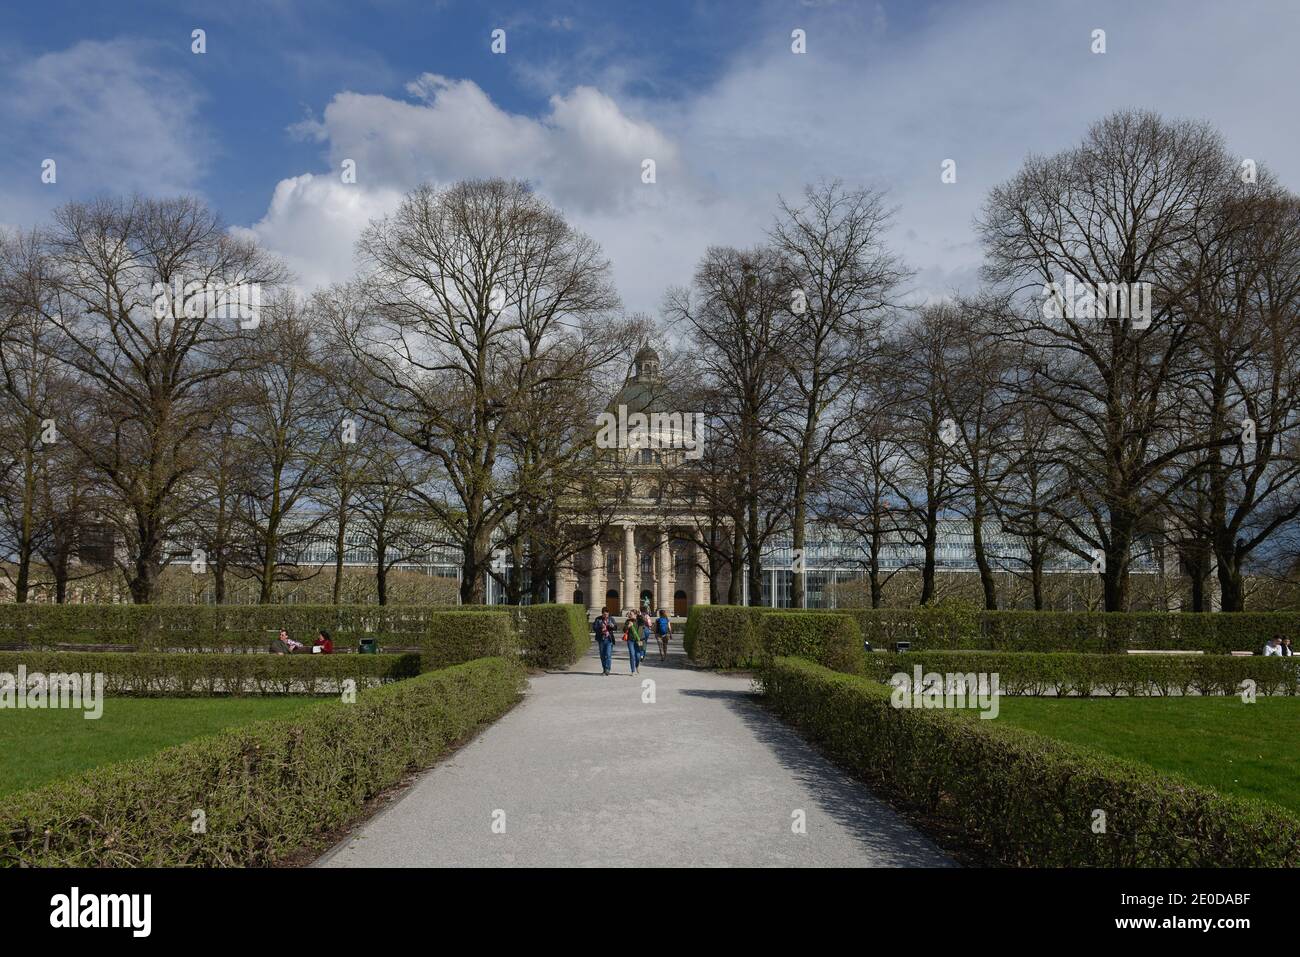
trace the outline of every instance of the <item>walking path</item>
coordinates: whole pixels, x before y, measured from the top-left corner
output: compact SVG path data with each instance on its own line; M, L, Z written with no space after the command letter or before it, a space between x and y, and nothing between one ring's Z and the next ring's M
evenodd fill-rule
M748 678L699 670L688 665L676 637L668 663L660 665L653 651L635 678L629 675L626 651L619 641L614 675L603 677L594 650L569 670L535 675L524 701L455 754L421 776L405 794L318 861L318 866L937 866L951 863L935 846L858 783L834 767L754 700ZM644 679L654 679L654 703L642 702ZM796 811L802 811L807 833L793 833Z

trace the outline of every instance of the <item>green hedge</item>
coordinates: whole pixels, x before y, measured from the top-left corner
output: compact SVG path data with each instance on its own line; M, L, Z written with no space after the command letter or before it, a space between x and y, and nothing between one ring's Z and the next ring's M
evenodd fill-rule
M448 606L284 605L224 606L58 605L29 603L0 605L0 645L40 648L80 644L113 645L160 651L265 650L281 628L287 629L293 638L310 643L320 628L330 631L338 650L351 650L362 637L377 637L381 644L396 644L425 632L429 614L450 610Z
M520 633L526 661L530 666L540 668L564 667L576 661L587 652L593 640L584 607L571 604L553 604L549 605L522 606Z
M261 722L195 740L145 759L95 769L70 779L0 799L0 864L12 866L268 866L359 816L365 802L400 781L407 772L426 767L481 725L498 717L518 701L527 679L518 661L497 658L479 660L360 693L354 704L332 701L311 706L289 718ZM205 814L205 833L194 833L194 811Z
M876 653L866 656L869 675L883 682L898 672L912 676L917 665L926 673L998 674L1000 693L1011 695L1177 695L1193 693L1205 695L1239 695L1243 681L1253 680L1258 695L1296 695L1300 658L1214 655L1149 655L1068 653L927 651L896 654Z
M798 658L776 659L760 673L761 687L772 710L822 747L832 757L898 804L944 826L958 829L1000 863L1007 866L1206 867L1300 866L1300 819L1279 808L1224 795L1154 770L1025 731L940 711L891 707L890 689L868 678L839 674ZM1106 811L1106 833L1092 832L1094 809Z
M695 605L690 610L684 636L684 649L692 660L707 667L720 668L749 667L755 660L760 649L759 624L765 610L760 608L722 605Z
M1151 612L1117 613L1092 612L972 611L966 605L940 606L911 609L844 609L857 620L864 636L876 648L891 648L895 641L911 641L913 650L973 650L1120 653L1130 650L1197 650L1220 655L1235 651L1260 651L1271 634L1300 635L1300 613L1169 613Z
M746 668L758 665L763 657L794 655L820 661L833 669L862 674L865 669L861 634L852 616L822 611L785 611L758 607L719 605L695 605L691 610L685 627L684 648L691 660L711 668Z
M1259 651L1272 634L1300 635L1300 613L1221 613L1205 614L1000 611L988 612L962 601L915 608L810 610L799 614L843 614L855 618L863 637L876 649L891 649L895 641L910 641L912 650L965 650L1118 653L1134 650L1197 650L1220 655L1235 651ZM739 606L694 606L686 626L686 648L691 657L703 661L690 649L699 646L701 655L713 655L718 643L741 654L745 642L757 640L736 624L732 612L713 613L710 608L734 609ZM790 613L780 609L749 607L741 610L751 616ZM727 631L716 635L714 622Z
M809 614L802 612L776 612L763 615L760 620L760 642L764 656L781 657L794 656L817 662L835 671L862 674L866 672L865 657L860 631L852 616L836 614Z
M82 645L98 645L154 651L264 651L283 626L297 639L310 642L322 627L330 632L338 651L353 651L362 637L375 638L382 647L405 648L425 645L436 616L459 612L482 612L508 615L516 628L527 663L535 667L555 667L572 663L585 652L590 641L584 609L574 605L490 606L456 606L288 605L220 606L53 605L30 603L0 605L0 647L46 649Z
M518 658L520 652L518 635L509 614L458 610L438 612L429 615L424 634L403 639L400 646L390 645L386 650L417 651L421 656L423 670L432 670L446 667L479 658L494 657Z
M307 694L338 694L343 680L352 679L359 689L420 674L420 655L273 655L22 651L0 653L0 674L16 675L20 665L28 673L102 674L106 696L155 696L178 697L226 695Z

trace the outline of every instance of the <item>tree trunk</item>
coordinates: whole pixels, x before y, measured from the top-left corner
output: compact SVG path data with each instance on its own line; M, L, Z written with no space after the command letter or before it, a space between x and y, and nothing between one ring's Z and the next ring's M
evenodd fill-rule
M759 526L758 503L751 499L748 510L748 530L746 546L747 574L749 582L749 606L763 606L762 591L762 565L758 530Z
M337 606L340 602L342 583L344 571L344 561L346 522L343 510L340 509L337 519L337 527L335 543L336 549L334 580L332 590L332 604Z
M382 606L386 604L386 582L388 569L386 560L387 544L385 530L382 523L376 528L375 543L376 569L376 587L378 604Z
M1043 582L1043 558L1040 549L1036 544L1031 552L1031 566L1030 571L1033 603L1034 611L1042 611L1044 607Z
M792 523L792 543L794 551L801 552L805 547L806 525L806 483L805 470L801 465L795 488L795 496ZM791 608L802 609L806 607L805 581L807 556L803 555L804 573L796 572L792 577Z
M977 502L973 511L972 520L972 534L974 555L980 577L986 610L997 611L997 602L996 581L991 567L988 561L982 535L983 517L981 505Z
M730 553L730 579L728 591L728 604L737 605L742 604L743 594L743 524L739 516L733 525L732 543Z
M920 600L920 605L928 605L933 598L935 591L935 557L937 537L937 512L932 505L927 508L924 540L923 544L924 550L922 585ZM933 496L928 499L933 503Z
M31 558L27 548L21 548L19 553L18 568L15 583L15 602L20 604L28 602L29 588Z
M472 605L483 604L485 600L483 579L490 551L486 537L480 534L479 536L469 536L464 544L464 556L462 566L462 579L460 589L461 603Z
M1239 565L1234 554L1230 563L1224 561L1221 556L1217 565L1217 575L1220 587L1220 609L1224 612L1244 612L1244 579Z
M1105 552L1107 565L1101 573L1101 582L1106 611L1124 611L1128 605L1128 548L1132 543L1132 531L1134 524L1128 516L1110 519L1110 542Z

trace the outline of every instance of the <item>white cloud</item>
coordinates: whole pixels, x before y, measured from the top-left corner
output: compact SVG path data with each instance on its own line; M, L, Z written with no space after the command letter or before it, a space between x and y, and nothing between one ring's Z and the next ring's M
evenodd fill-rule
M279 253L293 272L295 283L305 291L349 278L354 270L352 245L370 220L384 216L397 208L401 198L401 191L382 187L367 188L343 183L340 176L305 174L279 182L266 215L250 228L235 228L234 233L255 238L268 248Z
M696 261L709 244L749 245L763 240L779 192L794 198L806 182L837 176L850 183L886 187L899 211L893 243L918 271L915 292L927 296L975 286L981 253L970 225L989 189L1013 174L1029 152L1054 152L1079 141L1089 123L1118 108L1153 108L1169 116L1205 118L1222 129L1234 148L1272 166L1284 182L1300 188L1300 128L1277 119L1294 111L1290 98L1300 85L1300 69L1289 48L1300 24L1300 8L1265 4L1240 10L1209 3L1164 2L1135 6L1115 0L1081 10L1063 4L951 5L916 14L905 32L879 8L809 7L799 17L808 34L808 54L790 53L788 13L771 12L771 40L736 54L713 84L681 99L638 99L577 83L551 98L548 111L537 117L509 114L472 81L425 74L408 86L409 100L340 92L320 118L298 129L322 141L334 172L345 157L358 161L358 184L352 193L302 177L281 183L266 217L253 230L298 263L303 276L350 273L351 246L369 210L392 209L398 195L419 182L499 175L529 180L606 248L628 308L655 311L667 286L689 282ZM1108 30L1108 53L1090 54L1090 31L1100 25ZM940 183L940 163L949 157L957 161L957 184ZM640 162L656 158L658 183L641 184Z
M28 226L43 219L50 209L70 199L103 192L167 195L194 191L205 171L212 144L204 134L198 115L202 99L185 76L159 66L158 51L150 44L128 40L82 41L69 48L12 63L0 88L0 126L7 144L0 157L0 207L6 220ZM47 157L57 162L57 184L40 183L40 163Z

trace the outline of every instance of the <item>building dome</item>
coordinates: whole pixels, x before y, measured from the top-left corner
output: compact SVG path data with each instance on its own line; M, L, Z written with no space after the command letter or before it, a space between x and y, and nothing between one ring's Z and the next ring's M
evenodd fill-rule
M632 378L632 382L649 383L659 380L660 360L657 352L647 344L636 353L633 366L634 370Z

